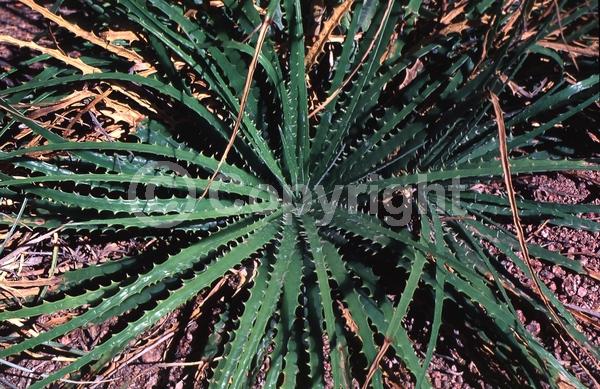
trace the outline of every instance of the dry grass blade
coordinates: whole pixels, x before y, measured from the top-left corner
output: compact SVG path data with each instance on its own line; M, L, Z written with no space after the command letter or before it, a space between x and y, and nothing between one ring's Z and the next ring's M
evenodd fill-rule
M500 154L505 184L507 189L509 203L516 232L523 258L533 279L536 292L547 306L548 302L539 285L539 282L532 267L527 244L523 229L518 212L515 192L513 187L506 140L506 132L503 114L497 95L490 92L490 100L493 106L498 129Z
M463 3L458 3L455 8L454 8L447 13L440 19L440 24L446 25L450 25L454 19L460 15L463 15L466 8L468 4L467 2L461 2Z
M70 66L72 66L80 70L84 74L100 73L102 71L95 67L86 64L79 59L73 58L66 55L59 50L43 47L34 42L17 39L7 35L0 35L0 42L6 43L12 45L37 51L43 54L46 54Z
M21 254L29 249L29 247L33 245L43 241L51 237L55 233L61 230L69 225L71 223L65 223L65 224L50 231L40 236L33 238L26 242L21 243L21 245L17 248L2 258L0 260L0 267L3 267L12 262Z
M272 20L267 16L263 21L260 30L256 46L252 60L250 64L243 91L240 103L239 111L230 138L223 154L215 170L209 180L207 185L200 198L201 199L205 197L227 157L232 148L243 119L246 105L255 70L258 62L258 58L265 40L266 35Z
M563 32L562 19L561 15L560 14L560 7L557 0L553 0L556 11L556 14L558 23L560 36L564 44L567 48L568 53L576 69L579 70L579 67L576 61L575 56L571 51L570 47L567 43Z
M580 47L571 45L564 43L554 42L546 40L542 40L537 43L540 46L554 50L567 52L573 57L579 56L594 57L598 57L599 49L597 41L589 47Z
M100 38L94 34L81 28L78 26L67 21L60 16L53 13L44 7L36 3L32 0L18 0L23 4L29 7L33 10L39 13L47 19L78 36L119 56L135 62L144 62L142 57L134 51L130 50L114 45L107 41Z
M15 106L26 108L28 118L36 120L50 114L54 114L58 117L67 120L70 112L74 110L81 113L76 120L72 119L69 121L74 124L79 121L85 112L81 112L81 110L87 111L92 110L112 120L114 124L109 126L112 130L106 129L107 133L111 134L111 140L118 137L117 134L126 130L124 127L116 124L120 122L124 123L134 129L142 119L143 121L144 115L128 103L126 99L120 99L124 101L113 100L106 95L101 99L91 103L86 107L81 105L88 99L94 100L99 98L99 94L85 88L84 90L76 91L58 101L54 101L50 103L24 104L19 104ZM124 89L118 86L112 86L122 93L128 93ZM99 101L103 102L102 107L96 107ZM64 130L72 128L72 124L71 126Z
M333 9L331 17L324 22L320 33L317 39L309 49L305 58L305 63L306 69L310 69L315 63L319 55L323 50L325 44L328 40L334 30L339 24L341 19L345 13L349 11L353 3L353 0L346 0Z
M501 32L504 37L508 38L514 33L513 29L518 20L522 17L522 14L523 8L521 4L516 11L511 15L508 21L505 26L501 29Z
M110 95L112 91L110 88L101 94L96 96L90 103L86 105L83 109L79 110L75 117L71 120L66 129L68 132L75 124L79 122L84 114L92 109L100 102Z
M35 120L48 114L60 111L73 105L85 99L96 96L94 92L87 90L80 91L76 91L65 97L59 101L45 104L44 103L32 105L24 105L31 110L31 113L27 116L31 119Z
M0 281L3 286L7 286L11 288L26 288L44 286L52 286L57 284L61 282L60 278L56 277L51 277L49 278L39 278L32 280L24 279L26 280L4 281Z
M7 366L31 375L37 377L45 377L49 374L43 374L39 373L34 370L21 366L6 360L0 359L0 363ZM108 383L116 380L90 381L83 381L64 379L59 379L60 382L68 383L73 384L94 384L98 382L103 383Z
M6 234L7 235L4 235L2 244L0 244L0 255L2 254L6 246L10 241L12 237L16 230L17 225L23 214L27 205L28 201L27 197L26 196L23 200L18 213L10 228Z
M381 360L387 351L391 344L391 340L385 338L383 343L378 353L372 363L367 374L365 381L360 389L367 389L369 386L369 384L379 367Z
M374 46L383 30L385 23L380 23L376 32L374 36L367 49L360 60L356 66L353 70L344 81L341 86L334 91L331 95L327 97L325 101L318 106L309 114L309 118L313 117L335 99L343 90L356 74L363 64L373 49ZM383 20L387 20L390 14L393 3L393 1L389 0L386 6L385 13Z
M460 33L470 27L470 21L466 20L451 24L442 29L440 32L441 35L447 35L455 33Z
M493 106L498 129L498 138L501 163L511 211L514 226L524 262L532 279L535 293L539 296L542 301L547 308L554 320L561 328L562 332L567 334L572 340L579 344L564 325L540 287L540 282L532 266L527 244L524 232L519 215L514 188L512 183L512 179L508 154L508 149L506 139L506 129L503 114L498 97L492 92L490 92L490 100ZM556 327L559 336L565 345L570 354L575 358L583 369L594 383L596 387L600 387L598 383L585 366L576 355L571 348L560 335L561 331ZM582 344L581 349L584 353L589 354Z

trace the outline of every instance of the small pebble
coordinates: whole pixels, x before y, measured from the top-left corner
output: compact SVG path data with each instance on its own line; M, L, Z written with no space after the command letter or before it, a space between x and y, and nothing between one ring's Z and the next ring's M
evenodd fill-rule
M526 326L527 329L532 335L537 336L539 333L541 329L541 327L539 323L535 321L531 321L531 323Z

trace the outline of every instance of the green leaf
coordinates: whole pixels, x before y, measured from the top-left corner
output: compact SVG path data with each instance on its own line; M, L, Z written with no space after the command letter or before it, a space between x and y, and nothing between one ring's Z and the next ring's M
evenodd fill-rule
M202 260L206 260L209 253L233 240L238 239L261 228L260 233L251 235L249 247L255 247L254 252L274 236L273 226L268 223L281 215L280 211L253 223L246 221L236 223L182 250L165 261L155 266L146 273L142 275L135 281L123 287L109 299L104 300L97 306L63 324L41 333L37 336L0 351L0 359L32 348L51 340L85 324L108 310L113 306L120 304L129 297L140 292L146 287L167 278L187 271L193 264ZM218 268L228 262L222 262Z
M269 274L269 279L256 279L256 291L252 291L251 299L247 302L246 307L235 336L231 345L230 352L224 357L222 371L214 381L222 387L229 387L240 388L247 380L246 376L250 368L250 364L256 354L260 340L265 332L269 320L275 310L281 294L283 284L287 281L290 258L286 258L276 254L277 258L272 270ZM296 241L296 236L289 223L281 234L279 253L286 253L293 252ZM262 295L260 290L265 289ZM266 272L264 266L262 271ZM255 306L260 303L260 307Z
M69 373L77 371L87 364L103 357L105 353L113 354L114 350L123 348L126 344L147 329L153 324L197 294L200 290L208 286L223 274L241 261L247 258L266 243L273 238L273 228L266 228L258 232L244 243L237 246L217 260L205 270L195 275L191 280L184 282L183 286L173 292L155 307L147 311L141 318L130 324L120 332L112 336L105 342L74 362L32 385L32 388L42 388L47 384ZM114 299L110 299L105 302L119 303Z
M338 337L343 335L335 332L336 325L336 321L333 309L333 303L329 281L329 275L327 270L326 259L323 249L322 241L318 235L316 228L315 220L309 216L303 216L302 220L302 224L310 250L310 254L314 261L318 287L320 292L319 296L322 301L322 308L324 315L324 327L322 329L329 343L331 367L332 372L333 384L336 389L342 383L342 377L340 367L336 361L340 360L339 351L336 346L339 341Z
M503 174L502 169L498 161L486 161L478 163L463 164L458 167L447 169L400 176L401 177L378 180L368 183L378 191L397 186L403 186L424 183L450 180L454 178L459 179L465 179L475 177L489 177L500 176ZM511 172L514 174L558 171L579 170L587 170L600 171L600 165L585 161L567 160L544 160L524 158L510 160Z

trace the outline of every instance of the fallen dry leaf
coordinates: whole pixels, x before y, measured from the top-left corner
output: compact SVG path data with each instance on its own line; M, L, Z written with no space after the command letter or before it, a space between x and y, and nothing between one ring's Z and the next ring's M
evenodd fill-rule
M67 21L60 16L53 13L49 10L31 0L18 0L23 4L55 23L61 27L64 28L77 36L105 49L110 52L134 62L143 62L143 58L138 54L131 50L111 44L105 40L100 38L91 32L87 31L76 25Z
M99 34L105 41L112 42L118 40L123 40L129 42L129 43L140 40L139 36L132 31L126 31L128 30L120 31L114 31L110 29Z
M410 67L406 69L406 73L404 79L398 89L401 90L405 88L407 86L415 79L418 74L424 67L423 62L419 59L417 59L414 64Z
M0 35L0 42L5 43L23 48L27 48L45 54L49 55L58 60L70 66L72 66L80 70L84 74L100 73L102 71L95 67L85 64L81 59L69 57L59 50L41 46L34 42L20 40L8 35Z

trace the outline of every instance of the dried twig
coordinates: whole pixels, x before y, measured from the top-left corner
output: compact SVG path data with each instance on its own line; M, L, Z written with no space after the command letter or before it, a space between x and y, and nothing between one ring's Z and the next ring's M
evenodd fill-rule
M554 320L568 336L578 344L579 343L570 333L565 327L562 321L558 316L548 299L541 289L540 282L532 266L527 244L520 218L518 212L516 197L512 181L506 138L506 129L502 110L497 95L490 91L490 100L493 106L498 129L500 155L502 168L514 225L516 232L523 259L533 282L534 290L547 308ZM596 387L600 387L598 383L589 372L588 370L564 340L557 329L559 336L565 344L566 348L569 352L578 362L581 367L590 376ZM587 354L587 350L582 346L582 351Z
M498 98L494 93L490 92L490 99L494 109L498 129L500 154L505 184L507 189L509 203L516 232L523 258L534 281L534 286L537 292L543 300L545 304L549 304L546 297L541 290L534 270L532 266L527 244L520 218L518 214L518 210L514 188L512 183L512 179L508 155L508 150L506 140L506 132L503 114Z
M209 180L206 187L201 196L200 199L204 198L208 192L212 183L213 183L228 155L233 145L240 127L245 111L246 104L254 74L257 65L260 52L265 40L265 38L271 23L271 19L268 15L263 21L260 30L254 54L251 62L249 68L240 102L239 110L233 129L233 131L223 154L215 170Z
M361 388L362 389L367 389L371 380L379 367L380 362L383 357L387 351L391 344L391 339L385 338L383 343L379 351L371 365L368 372L366 379Z

